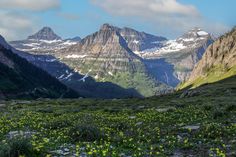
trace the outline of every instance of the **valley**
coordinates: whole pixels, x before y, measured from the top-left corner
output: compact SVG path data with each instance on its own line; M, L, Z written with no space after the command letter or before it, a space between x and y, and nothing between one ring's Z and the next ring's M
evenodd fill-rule
M31 54L31 56L23 55L19 52L15 52L39 67L43 64L47 66L42 68L53 76L59 79L61 82L79 92L83 95L84 91L82 91L78 88L82 86L86 88L88 80L84 82L78 82L83 76L87 75L94 79L94 82L110 82L115 85L119 86L130 91L133 90L145 97L172 92L178 84L188 79L195 65L201 58L206 49L213 41L211 35L198 28L194 28L180 37L174 40L169 40L165 37L153 35L137 31L131 28L120 28L107 24L101 26L100 30L80 40L75 40L63 39L54 33L51 28L45 27L35 34L28 37L26 40L10 42L11 46L21 51L25 51ZM50 56L55 57L55 60L46 59L38 64L39 56ZM138 96L133 92L125 92L128 93L120 96L125 97ZM87 91L85 96L105 98L102 96L95 96ZM64 67L63 69L70 69L74 72L68 72L68 70L60 70L60 67ZM107 97L112 98L118 92L116 92ZM61 64L61 66L50 66L50 64ZM100 83L92 83L95 85ZM111 89L115 87L107 87ZM35 57L32 60L32 55Z
M121 28L108 24L103 24L99 30L83 38L77 37L63 39L49 27L44 27L36 33L23 40L7 42L1 35L0 38L0 157L160 157L208 157L236 157L236 28L221 36L213 39L212 35L198 28L191 29L181 36L173 40L139 31L127 27Z

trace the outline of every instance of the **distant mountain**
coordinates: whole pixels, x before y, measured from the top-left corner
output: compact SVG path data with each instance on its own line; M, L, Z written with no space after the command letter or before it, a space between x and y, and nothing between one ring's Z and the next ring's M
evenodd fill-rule
M61 37L54 33L54 31L49 27L43 27L43 28L33 35L29 36L27 39L18 41L11 41L10 44L15 48L19 50L29 52L33 54L52 54L59 50L67 47L73 45L77 44L80 40L80 37L76 37L71 39L67 39L63 40Z
M167 88L167 86L162 84L153 78L150 77L144 63L140 57L133 53L133 52L129 47L126 41L122 36L120 32L123 31L119 28L106 24L104 24L99 31L92 34L81 40L81 42L77 44L62 50L61 52L57 54L61 61L65 63L77 71L84 74L88 74L94 78L99 81L107 81L115 83L125 88L133 88L140 92L143 96L150 96L155 94L163 90L163 88ZM125 35L123 32L123 36Z
M80 93L80 95L84 97L103 98L118 98L139 97L143 97L134 89L125 89L115 84L108 82L97 82L89 76L81 74L60 61L60 58L55 57L58 50L66 47L72 44L72 45L78 43L79 37L65 40L38 40L34 39L28 40L10 42L14 47L18 49L17 51L13 51L38 67L46 71L51 75L56 78L64 84L71 88ZM46 37L47 39L50 37Z
M42 29L33 35L29 36L28 39L29 40L48 40L46 41L55 40L61 40L61 37L60 37L54 33L54 31L49 27L43 27Z
M154 71L153 75L163 82L170 85L174 87L178 85L179 83L184 81L188 79L194 67L202 57L207 47L214 41L210 34L198 28L194 28L175 40L169 40L163 43L162 47L158 46L152 49L147 49L136 54L145 59L148 60L147 64L151 71ZM161 73L154 69L164 69L162 68L166 69ZM165 67L163 67L163 60L165 63ZM153 60L150 62L148 61Z
M28 98L75 98L79 96L78 93L75 92L59 82L59 81L48 74L42 70L29 63L29 62L22 58L12 52L12 48L7 43L4 38L0 35L0 98L10 98L19 99Z
M77 36L77 37L65 39L68 41L74 41L78 42L81 41L81 38Z
M196 87L202 85L202 84L211 83L236 75L236 44L235 46L236 40L236 29L235 27L232 31L224 35L218 39L212 44L208 47L205 53L202 58L198 63L191 74L189 80L182 84L179 88L184 88L189 86L192 87Z
M37 55L48 55L54 57L58 62L62 63L75 72L81 74L90 76L98 82L103 82L107 81L118 85L124 88L136 90L145 96L151 96L153 95L171 91L180 83L188 79L194 67L202 57L206 49L213 41L213 40L210 34L198 28L194 28L178 38L174 40L169 40L164 37L152 35L144 32L140 32L130 28L120 28L107 24L101 26L100 30L88 36L81 40L79 38L75 39L59 40L31 40L15 41L11 42L11 45L19 50L25 51ZM58 78L62 75L66 77L68 75L63 69L63 74L57 75L59 74L52 75ZM56 68L61 66L55 66L55 72L61 70ZM76 81L72 84L74 85Z
M125 40L127 42L128 46L134 53L148 49L150 49L158 47L162 47L164 42L168 40L164 37L151 35L144 32L139 32L133 29L125 27L126 28L120 29L119 30L119 31L121 35Z

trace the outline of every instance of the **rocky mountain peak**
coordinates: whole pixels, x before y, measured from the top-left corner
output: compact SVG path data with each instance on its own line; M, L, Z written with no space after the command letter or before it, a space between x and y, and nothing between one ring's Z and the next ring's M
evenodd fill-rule
M139 32L133 29L128 27L124 27L121 31L121 32L131 34L135 34L139 33Z
M119 30L119 31L121 35L125 40L127 43L129 47L132 51L137 52L142 51L147 49L151 49L155 47L160 47L162 42L168 39L164 38L166 37L157 36L149 34L144 32L140 32L133 29L131 28L125 27Z
M111 25L109 24L103 24L100 29L100 30L88 36L81 40L81 43L85 45L90 46L91 44L95 45L93 44L100 44L105 45L106 43L115 44L113 43L118 43L120 39L119 28Z
M211 35L207 32L197 27L196 27L192 29L187 32L175 40L176 43L178 44L182 44L183 48L186 47L184 48L188 47L192 48L201 47L202 45L206 45L204 48L206 49L208 45L212 43L214 41ZM208 44L204 44L205 43L206 43Z
M100 31L114 31L118 30L118 28L107 23L106 23L102 25L100 29Z
M33 35L29 36L28 39L31 40L50 40L48 41L53 40L61 40L61 37L54 33L54 31L49 27L43 27L43 28Z
M194 28L183 35L181 38L195 38L204 37L208 37L210 34L200 28L196 27Z

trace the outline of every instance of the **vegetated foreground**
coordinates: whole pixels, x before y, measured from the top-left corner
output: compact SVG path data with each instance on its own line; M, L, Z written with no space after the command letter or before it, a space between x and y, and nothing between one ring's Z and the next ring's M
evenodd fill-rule
M176 93L176 94L145 99L109 100L93 100L89 99L67 100L43 100L31 101L11 101L0 104L0 156L3 157L11 155L40 156L108 156L116 157L117 156L219 156L236 156L236 79L233 77L226 80L213 84L209 84L190 91Z

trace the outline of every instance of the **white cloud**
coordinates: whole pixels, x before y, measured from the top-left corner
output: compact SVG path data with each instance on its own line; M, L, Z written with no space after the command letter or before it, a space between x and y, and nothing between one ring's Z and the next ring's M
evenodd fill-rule
M151 16L155 17L156 15L160 16L161 15L171 15L176 16L174 15L183 16L198 16L199 14L197 10L194 6L190 5L184 5L179 3L175 0L91 0L92 3L101 7L107 11L115 15L130 16L143 16L141 17Z
M34 12L38 12L45 11L53 9L60 7L60 0L0 0L0 34L6 38L8 40L12 40L23 39L33 32L35 29L38 22L36 19L38 18Z
M205 19L201 14L195 6L181 3L176 0L90 0L93 4L101 8L111 15L116 16L123 17L128 22L134 20L139 21L144 25L148 25L155 29L160 31L165 34L167 34L173 37L174 36L179 35L194 27L200 27L204 29L208 30L214 33L217 32L223 33L229 29L228 27L222 24L212 21Z
M0 0L0 8L7 9L21 9L35 11L42 11L50 9L59 7L60 5L60 1L58 0Z
M8 40L22 39L26 37L30 33L32 33L34 26L35 22L36 23L33 18L17 13L10 12L0 11L0 20L1 18L0 27L0 34Z

